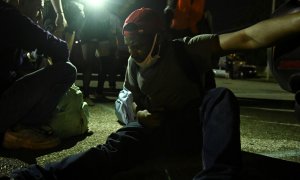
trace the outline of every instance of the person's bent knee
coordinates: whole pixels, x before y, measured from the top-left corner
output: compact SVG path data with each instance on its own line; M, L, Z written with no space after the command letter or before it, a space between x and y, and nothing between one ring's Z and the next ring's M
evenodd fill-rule
M70 77L70 78L74 83L77 77L77 70L75 66L70 62L66 62L67 66L67 68L66 68L69 73Z
M71 83L71 84L75 82L77 75L77 70L75 66L70 62L65 62L61 63L58 63L54 64L55 68L58 74L60 74L61 77L65 79L63 80Z
M204 103L212 102L213 101L218 102L222 102L224 101L231 104L238 104L238 101L236 97L232 91L230 89L222 87L216 87L218 88L214 88L208 91L204 98Z
M235 97L235 96L233 92L229 89L224 87L216 87L218 88L214 88L208 91L208 94L211 94L215 96L218 95L220 96L221 94L221 96L224 95L232 97L236 98Z

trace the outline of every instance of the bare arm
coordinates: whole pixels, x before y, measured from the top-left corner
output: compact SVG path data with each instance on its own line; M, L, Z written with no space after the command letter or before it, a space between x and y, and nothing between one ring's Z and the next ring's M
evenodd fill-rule
M295 13L266 20L260 22L247 28L235 32L223 34L219 36L221 50L225 54L232 51L241 50L248 50L267 47L274 45L278 41L288 36L300 33L300 12Z
M63 13L63 10L61 0L51 0L52 5L56 13Z
M55 30L54 34L60 37L62 32L67 26L67 22L64 15L64 11L62 5L61 0L51 0L52 5L56 13L56 21L55 19L56 31Z

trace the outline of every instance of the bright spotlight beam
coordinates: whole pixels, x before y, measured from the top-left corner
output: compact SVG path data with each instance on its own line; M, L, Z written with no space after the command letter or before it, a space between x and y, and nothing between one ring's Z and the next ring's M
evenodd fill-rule
M105 3L105 0L86 0L86 2L89 6L94 7L103 7Z

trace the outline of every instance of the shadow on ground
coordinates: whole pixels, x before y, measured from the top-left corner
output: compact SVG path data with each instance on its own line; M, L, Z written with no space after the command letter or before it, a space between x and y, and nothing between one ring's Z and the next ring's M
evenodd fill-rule
M167 158L153 159L146 162L138 165L137 167L127 171L121 172L115 175L111 180L190 180L194 177L201 168L201 157L197 156L192 156L188 157L177 157ZM252 153L246 152L242 152L244 166L241 175L241 180L300 180L300 164L273 158ZM33 162L34 156L40 155L47 152L36 152L20 151L13 155L12 151L9 157L17 159L21 157L22 160L29 161ZM29 156L28 160L24 159L24 157Z
M191 180L197 173L201 167L201 157L195 156L191 157L179 158L179 157L166 160L157 159L149 161L129 171L122 172L114 176L113 180L131 180L135 179L144 180ZM243 151L243 162L244 166L241 175L242 180L300 180L300 164L273 158Z

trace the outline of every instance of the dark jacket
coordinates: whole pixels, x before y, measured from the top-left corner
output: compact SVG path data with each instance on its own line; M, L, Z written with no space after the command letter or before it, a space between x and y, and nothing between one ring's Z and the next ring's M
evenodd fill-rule
M17 79L16 71L22 63L22 50L30 51L37 50L47 56L51 57L54 63L61 61L67 61L69 57L69 51L66 42L59 39L54 36L37 25L32 20L25 16L20 13L15 7L8 4L0 0L0 20L1 24L0 33L1 38L0 45L0 80L1 84L0 89L0 95Z

